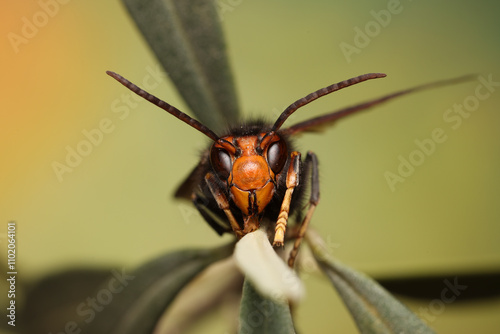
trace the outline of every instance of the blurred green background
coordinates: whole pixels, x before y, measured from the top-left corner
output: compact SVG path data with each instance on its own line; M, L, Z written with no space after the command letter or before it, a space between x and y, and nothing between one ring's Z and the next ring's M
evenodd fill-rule
M173 201L172 193L198 160L199 153L208 143L205 137L145 101L128 105L122 99L128 91L105 74L106 69L116 71L139 85L157 62L119 2L73 1L63 4L34 30L24 27L27 21L40 20L41 2L36 1L4 4L1 23L2 31L0 121L0 219L5 233L8 220L17 220L18 279L33 280L63 268L86 266L124 266L131 268L172 249L220 245L231 237L219 238L189 204ZM473 101L479 81L411 95L347 120L321 134L302 135L296 142L300 151L314 150L320 159L321 201L312 223L331 244L335 256L351 266L376 277L416 275L490 270L500 266L500 175L500 111L500 86L493 87L489 97L481 101L456 129L442 118L453 105ZM500 5L493 1L402 1L394 7L395 1L219 1L240 102L246 116L263 116L273 121L286 106L318 88L367 72L386 72L389 77L356 86L323 98L302 109L287 121L287 125L357 102L422 83L473 73L500 83ZM299 328L305 333L332 332L355 332L354 325L329 283L320 275L305 275L308 297L297 311ZM441 333L499 333L499 299L483 303L449 304L430 324ZM418 147L414 141L428 139L436 128L441 128L447 137L407 178L391 190L383 174L397 172L401 156L407 159ZM98 128L109 119L111 129L72 170L57 177L53 162L65 163L68 149L76 149L86 138L83 132ZM162 76L150 92L187 112L167 77ZM207 322L202 332L224 333L225 325L215 318ZM381 24L375 19L383 11L396 8L397 12ZM404 300L416 311L430 304ZM341 49L348 44L358 49L348 57ZM356 35L368 28L368 38L362 41Z

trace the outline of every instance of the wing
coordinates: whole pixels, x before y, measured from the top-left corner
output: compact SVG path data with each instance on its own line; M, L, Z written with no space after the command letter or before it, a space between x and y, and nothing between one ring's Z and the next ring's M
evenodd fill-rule
M174 195L175 198L180 198L189 200L193 200L193 194L198 186L203 182L203 177L205 172L206 172L209 161L208 156L208 150L202 156L199 163L194 168L187 177L181 184L177 189Z
M185 0L181 1L161 0L122 0L126 7L147 42L175 85L178 91L197 119L212 130L216 131L238 120L239 114L239 109L219 16L213 0Z
M460 83L473 80L477 77L472 75L468 75L462 77L446 80L439 81L414 87L383 96L369 101L332 112L318 117L310 119L294 125L288 128L281 130L284 134L291 135L306 132L315 132L320 131L327 127L333 125L338 120L361 111L367 110L372 107L383 103L404 95L428 89Z

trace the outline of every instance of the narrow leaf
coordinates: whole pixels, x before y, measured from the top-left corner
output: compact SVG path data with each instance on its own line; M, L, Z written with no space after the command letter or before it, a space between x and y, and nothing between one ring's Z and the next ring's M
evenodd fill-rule
M244 279L236 266L233 258L229 257L211 265L186 286L180 293L162 316L155 330L155 334L168 334L185 333L203 317L212 316L216 311L219 318L222 316L233 321L226 321L226 328L232 333L236 333L238 315L243 283Z
M17 310L20 319L29 319L29 321L21 321L15 325L16 333L56 333L65 332L69 319L74 319L76 323L80 321L83 322L88 319L87 314L82 319L80 312L78 318L75 317L75 311L91 296L95 296L97 290L105 281L109 280L110 270L102 268L75 268L66 270L59 272L54 272L34 282L27 282L23 280L16 281L16 287L21 291L25 291L25 296L23 302Z
M158 59L197 119L214 131L223 128L227 122L233 122L238 120L239 109L234 85L219 17L213 0L185 0L181 1L167 0L122 0L131 16Z
M435 333L427 325L375 281L365 275L350 268L333 259L328 253L322 239L313 230L309 230L306 236L308 242L312 249L314 257L333 284L351 313L361 333L418 333L422 334L427 333Z
M441 298L442 290L447 288L453 291L455 296L454 303L477 301L500 298L500 272L498 268L492 268L488 270L475 272L447 272L443 274L434 274L413 276L377 278L377 281L385 288L391 292L397 294L412 298L424 300L428 301L437 298Z
M233 244L226 246L209 250L192 250L180 251L163 256L144 265L126 276L127 282L122 291L115 294L111 302L102 309L84 331L85 333L100 334L148 334L152 332L161 316L183 287L188 283L210 264L231 255Z
M255 333L264 334L286 334L295 333L290 310L288 304L279 303L263 297L257 292L249 281L245 280L240 308L240 323L239 334Z

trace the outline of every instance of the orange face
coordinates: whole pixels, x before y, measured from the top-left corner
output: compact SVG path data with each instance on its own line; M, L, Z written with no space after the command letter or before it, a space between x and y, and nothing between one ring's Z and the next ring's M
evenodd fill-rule
M218 178L227 183L230 194L232 200L245 216L253 216L261 213L269 203L274 195L278 177L287 159L287 149L285 141L278 135L274 133L262 133L257 136L226 136L214 144L211 150L211 159L212 165L217 172Z

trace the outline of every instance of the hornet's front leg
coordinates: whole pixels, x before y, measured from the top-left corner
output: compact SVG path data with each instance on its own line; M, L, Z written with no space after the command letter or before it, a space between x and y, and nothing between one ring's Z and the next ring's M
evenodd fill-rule
M281 207L277 222L275 228L275 235L274 239L273 246L283 246L284 242L284 236L286 229L290 208L290 204L292 197L293 191L299 184L301 158L301 154L299 152L293 151L290 156L291 160L286 176L286 185L287 189L284 196Z
M293 268L300 244L307 230L308 226L313 214L315 209L319 202L319 182L318 161L316 155L312 152L308 152L306 157L305 162L307 169L311 168L311 192L309 202L309 208L300 226L298 233L295 240L294 245L289 257L288 262L289 267Z
M209 188L211 193L216 201L220 209L223 210L227 217L234 232L239 240L244 234L240 226L237 222L233 214L230 209L230 205L226 196L216 181L215 176L211 173L207 173L205 176L205 180Z

